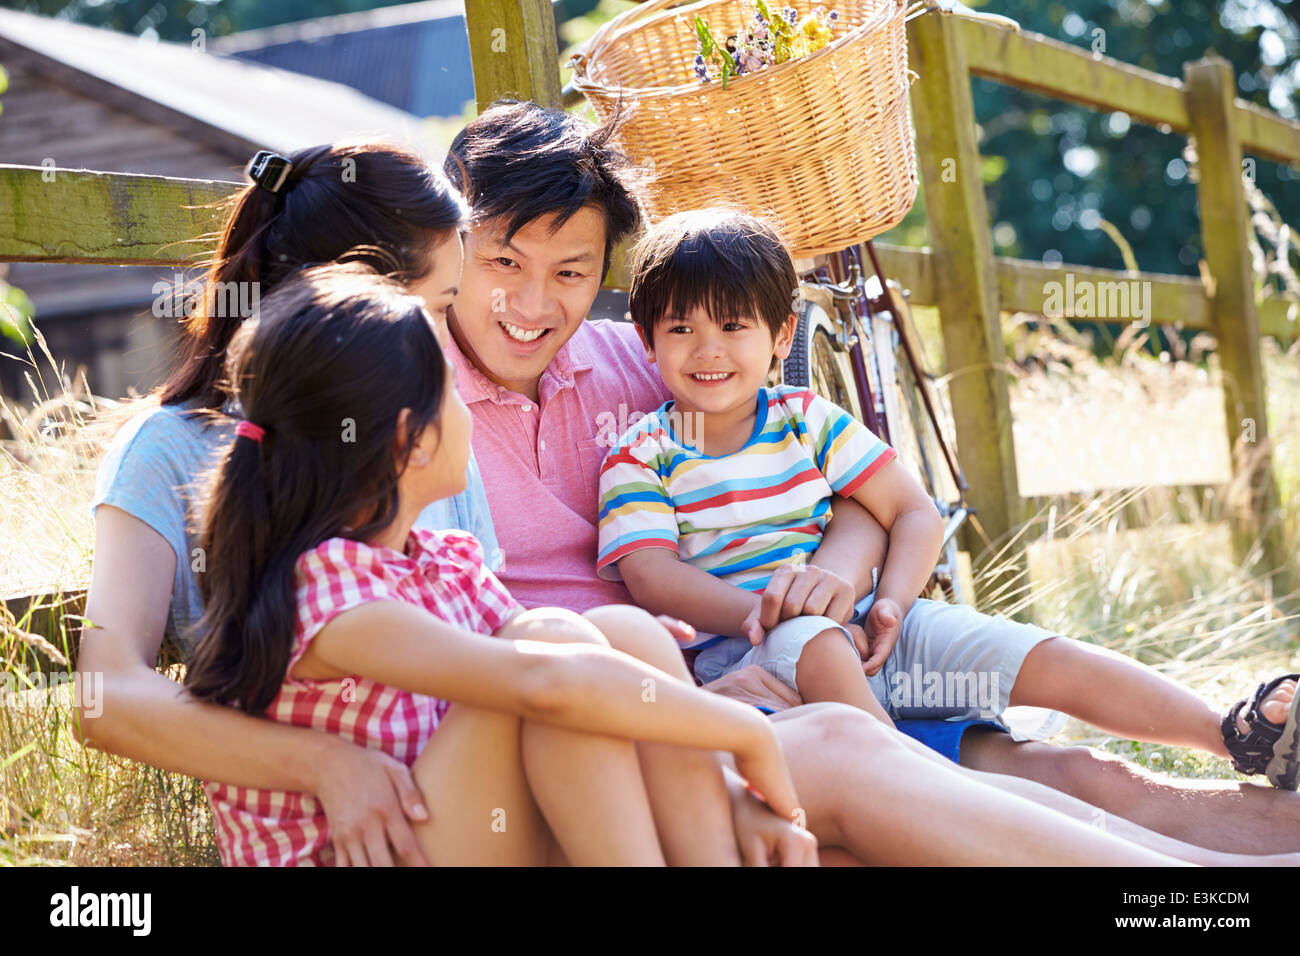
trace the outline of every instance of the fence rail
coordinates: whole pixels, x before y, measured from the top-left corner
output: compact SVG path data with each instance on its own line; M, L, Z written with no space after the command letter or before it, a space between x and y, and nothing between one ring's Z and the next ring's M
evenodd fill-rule
M1150 321L1212 331L1218 339L1230 447L1238 448L1239 422L1251 418L1265 454L1234 455L1234 473L1249 467L1254 508L1237 532L1241 546L1278 501L1267 443L1266 401L1259 338L1264 333L1291 342L1300 332L1296 305L1273 300L1256 303L1246 244L1250 229L1241 178L1243 153L1281 162L1300 162L1300 126L1235 98L1231 68L1214 57L1186 65L1183 78L1167 77L1036 34L1013 34L986 23L929 15L910 24L909 56L919 78L912 87L912 105L932 243L929 249L878 246L886 270L910 289L913 303L938 306L949 373L975 367L996 368L1003 356L999 316L1006 311L1042 312L1051 282L1150 282ZM1122 111L1138 121L1198 138L1201 169L1197 186L1209 282L1179 276L1123 272L1073 264L1057 266L994 256L981 178L970 84L973 75L1093 108ZM210 256L221 216L216 204L240 184L40 167L0 166L0 193L10 200L0 207L0 260L169 266ZM482 0L470 6L468 24L479 108L504 95L555 105L572 98L561 92L550 0ZM1018 488L1006 381L999 375L958 375L953 382L958 449L983 526L992 538L1010 530L1024 515ZM1287 560L1275 528L1264 541L1267 560L1276 569ZM606 285L625 288L628 279L619 254ZM955 160L956 180L942 173Z

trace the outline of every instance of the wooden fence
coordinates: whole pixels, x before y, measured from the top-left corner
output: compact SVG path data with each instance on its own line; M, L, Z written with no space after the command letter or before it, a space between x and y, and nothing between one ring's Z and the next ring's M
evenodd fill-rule
M1009 311L1042 312L1049 284L1072 273L1076 282L1150 281L1150 319L1215 333L1222 370L1229 447L1240 450L1243 422L1251 420L1259 454L1234 454L1234 470L1250 468L1251 510L1237 522L1237 541L1244 541L1278 505L1268 445L1265 385L1260 349L1261 333L1292 341L1300 328L1294 311L1277 301L1256 304L1248 252L1250 228L1242 178L1244 153L1279 162L1300 162L1300 126L1235 98L1233 74L1229 63L1214 57L1187 64L1182 80L1163 76L1031 33L1013 34L982 22L927 15L909 25L909 65L919 75L910 92L932 245L926 250L879 245L885 269L910 290L912 303L938 306L955 415L959 452L984 529L994 539L1018 525L1025 512L1017 481L1006 377L990 373L1003 363L1000 314ZM1073 103L1126 113L1135 120L1196 137L1200 170L1197 186L1208 281L1169 275L1120 272L1070 264L1055 266L994 256L980 169L970 77L980 76ZM203 206L239 187L235 183L0 165L0 261L82 262L175 265L208 252L217 221ZM550 0L474 0L466 9L479 108L504 95L557 106L573 99L562 91ZM1266 559L1276 569L1288 563L1275 526L1265 539ZM625 288L626 278L617 264L606 285Z

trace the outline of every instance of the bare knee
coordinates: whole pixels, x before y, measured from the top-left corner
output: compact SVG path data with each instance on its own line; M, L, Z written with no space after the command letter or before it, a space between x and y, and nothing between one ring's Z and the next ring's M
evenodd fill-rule
M606 605L588 610L582 616L602 633L612 647L640 660L678 676L685 675L685 663L677 643L667 629L647 611L631 605Z
M499 637L515 640L527 640L557 643L591 643L609 646L609 642L601 630L584 616L562 608L546 607L525 611L516 616L498 633Z
M856 761L870 759L869 755L878 753L888 748L901 746L894 731L861 709L847 704L833 703L809 704L797 709L799 714L816 728L815 744L821 753L828 756L844 767L856 766Z

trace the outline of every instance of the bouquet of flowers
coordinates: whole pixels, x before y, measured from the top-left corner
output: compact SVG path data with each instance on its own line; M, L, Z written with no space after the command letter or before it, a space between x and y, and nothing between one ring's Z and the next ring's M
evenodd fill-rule
M728 37L723 45L714 39L706 21L697 14L694 25L701 45L693 61L694 72L701 82L711 82L717 77L725 90L728 78L755 72L768 66L805 56L829 44L833 38L833 26L838 19L838 12L817 7L801 19L794 8L786 7L774 13L765 0L754 0L755 13L752 23L741 33Z

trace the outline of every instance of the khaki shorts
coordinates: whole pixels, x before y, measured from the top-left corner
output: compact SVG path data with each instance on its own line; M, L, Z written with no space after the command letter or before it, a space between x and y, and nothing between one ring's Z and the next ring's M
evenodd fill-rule
M868 680L873 693L893 719L998 719L1008 707L1010 694L1025 657L1032 648L1055 634L1036 626L978 612L972 607L918 598L905 617L898 643L880 671ZM828 629L839 629L851 643L847 630L827 617L805 616L788 620L771 629L757 648L745 638L729 637L700 651L694 663L696 677L706 683L750 664L761 666L797 692L797 663L807 642ZM861 625L874 599L873 593L857 605L853 622Z

